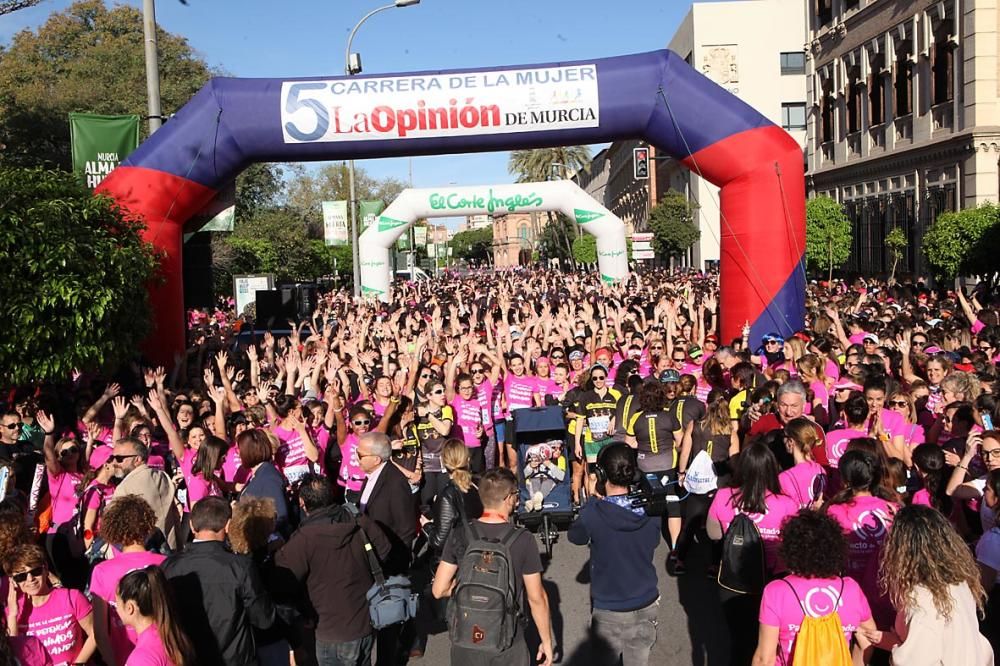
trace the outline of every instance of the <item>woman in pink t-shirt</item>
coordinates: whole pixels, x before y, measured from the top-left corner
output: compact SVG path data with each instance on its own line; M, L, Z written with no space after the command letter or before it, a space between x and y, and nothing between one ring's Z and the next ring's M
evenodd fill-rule
M737 456L731 486L718 490L709 509L705 529L712 540L721 540L737 514L746 514L756 525L763 543L766 567L770 575L783 569L778 557L781 529L784 520L798 511L797 502L781 493L778 472L779 467L771 450L761 441L754 441ZM760 601L760 594L739 594L720 587L719 594L731 641L731 664L749 664L756 645L757 635L755 619L757 615Z
M854 632L860 628L875 630L876 626L866 597L853 579L842 575L847 556L847 545L838 523L830 517L811 510L803 510L786 521L782 529L781 555L790 572L785 578L771 582L765 587L760 606L758 643L753 664L763 666L792 664L796 639L806 616L818 619L836 612L843 628L846 648L850 645Z
M24 634L38 638L44 645L55 666L88 662L95 652L96 644L94 634L92 606L85 596L76 589L52 587L44 551L39 546L22 544L14 549L8 558L7 566L16 588L16 603L9 602L6 610L8 634L13 636Z
M294 396L283 395L277 397L274 402L274 408L281 420L271 431L279 440L280 444L276 456L275 464L284 475L290 484L294 485L307 473L317 470L322 453L317 446L307 426L302 407Z
M825 469L813 459L812 449L822 443L816 431L815 423L804 417L799 417L786 424L784 431L784 440L786 449L793 457L795 462L794 466L778 475L782 493L793 499L803 508L816 508L822 501L826 480Z
M891 497L881 482L883 473L881 463L875 454L865 450L851 449L840 458L839 469L843 489L829 501L825 508L826 512L838 522L847 537L849 548L846 573L857 581L868 598L880 627L892 623L892 607L878 586L878 562L882 547L887 537L895 515L900 506L895 497Z
M360 465L360 461L357 455L357 448L359 437L370 430L372 419L369 413L362 407L356 405L350 409L348 418L346 422L341 416L337 418L336 429L338 442L342 458L337 483L345 489L348 501L355 502L359 501L366 474Z
M914 468L921 483L921 488L914 493L911 504L928 506L937 509L950 518L952 515L953 501L946 491L950 469L946 467L944 451L936 445L923 443L913 449L912 458Z
M136 647L129 656L125 666L193 666L196 662L196 654L192 643L180 628L174 603L164 575L157 566L149 566L127 573L118 583L116 593L116 610L121 622L137 634Z
M43 444L48 484L52 508L52 521L45 538L45 548L56 572L67 586L82 589L85 582L86 572L82 564L83 542L76 534L73 523L77 517L78 488L87 470L85 459L80 443L74 438L64 437L56 439L55 423L51 416L39 411L35 417L46 435Z
M484 414L476 395L476 388L471 375L464 373L460 373L456 380L457 393L451 398L451 406L455 416L455 423L461 428L464 442L470 453L472 473L481 474L486 471L486 462L483 449L485 434Z
M826 433L826 452L829 466L835 473L841 457L847 450L849 443L853 439L870 437L864 423L868 420L869 410L868 403L860 392L851 392L850 396L843 403L840 409L842 426Z
M95 616L94 625L98 648L105 662L114 666L124 666L136 643L137 635L121 622L115 611L116 603L115 591L119 581L128 572L148 566L158 565L165 559L163 555L146 551L144 543L155 528L156 522L155 514L149 504L138 495L126 495L115 500L107 507L102 526L101 537L122 550L113 557L97 565L92 572L90 587Z
M221 496L231 488L222 477L222 470L228 446L224 440L214 436L210 436L200 446L190 467L184 470L184 477L187 488L187 501L189 510L201 499L211 496Z

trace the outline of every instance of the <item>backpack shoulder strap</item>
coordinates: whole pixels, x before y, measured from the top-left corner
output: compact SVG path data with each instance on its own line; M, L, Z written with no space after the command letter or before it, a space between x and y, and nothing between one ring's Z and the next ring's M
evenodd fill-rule
M509 529L500 541L501 544L508 548L519 535L521 530L522 529L513 524L509 524Z
M804 614L809 615L806 612L806 607L797 593L794 587L786 578L780 579L787 585L792 592L799 606L802 610Z

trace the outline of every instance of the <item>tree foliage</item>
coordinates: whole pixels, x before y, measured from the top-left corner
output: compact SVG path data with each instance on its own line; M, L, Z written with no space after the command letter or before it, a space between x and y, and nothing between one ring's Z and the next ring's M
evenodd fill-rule
M539 233L537 244L541 254L547 259L558 258L561 262L573 259L569 239L576 235L576 224L572 219L561 213L552 214L548 222Z
M830 197L822 196L807 200L806 208L806 258L808 267L813 271L826 270L830 279L834 269L842 265L849 259L852 245L852 226L841 205Z
M563 146L559 147L519 150L515 150L510 153L508 164L508 172L516 177L518 183L547 181L554 177L561 178L569 176L561 169L565 168L570 172L575 172L590 164L590 149L586 146Z
M485 263L492 250L493 236L493 230L490 226L484 228L462 231L455 234L451 242L453 249L453 254L456 258Z
M674 257L684 254L700 237L700 231L694 217L696 208L683 194L670 189L650 211L649 218L649 228L654 233L653 244L654 250L663 257Z
M573 240L572 247L574 260L582 264L594 264L597 260L597 254L596 241L595 237L586 233Z
M952 279L958 276L971 275L991 276L998 271L997 251L1000 246L1000 208L991 203L985 203L978 207L941 214L928 229L923 238L922 249L933 272L940 279Z
M906 234L901 227L895 227L885 236L885 246L889 249L892 260L892 266L890 278L891 283L895 280L895 274L899 263L902 259L906 248L908 244L908 240Z
M322 234L323 224L321 202L328 201L349 200L349 170L346 163L327 164L315 171L299 169L295 172L295 178L289 182L287 198L287 204L301 216L309 226L311 232ZM355 167L355 187L357 200L381 200L388 205L408 186L398 179L390 178L380 180L372 176L362 168Z
M71 166L68 112L147 115L142 13L134 7L124 4L108 9L102 0L80 0L61 12L53 13L37 31L25 30L16 34L8 48L0 51L0 143L6 146L0 153L3 163L28 166L56 166L68 170ZM184 38L158 29L159 68L162 107L165 116L175 112L210 78L209 69Z
M0 328L0 385L14 385L34 381L66 381L74 370L87 371L109 368L131 356L150 328L146 285L154 277L157 263L152 247L140 239L142 225L126 219L110 198L92 196L73 174L55 171L0 167L0 256L4 256L4 269L0 275L0 315L5 323Z

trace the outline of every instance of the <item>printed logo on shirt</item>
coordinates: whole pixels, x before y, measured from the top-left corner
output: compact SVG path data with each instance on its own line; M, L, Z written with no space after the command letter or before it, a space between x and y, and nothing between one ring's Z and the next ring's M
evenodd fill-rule
M803 599L803 611L808 615L814 618L820 618L825 616L840 608L843 604L843 599L841 598L840 591L832 586L818 587L810 589Z
M859 514L853 525L853 531L862 541L869 542L876 542L881 541L887 532L887 525L891 522L889 517L882 509L874 509L869 511L865 511Z

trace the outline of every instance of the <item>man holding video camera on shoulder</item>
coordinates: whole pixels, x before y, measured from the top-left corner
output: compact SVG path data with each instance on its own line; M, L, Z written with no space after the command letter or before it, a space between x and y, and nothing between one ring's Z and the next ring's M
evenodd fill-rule
M579 545L589 545L591 550L590 569L591 576L592 624L597 652L609 651L607 659L603 653L592 663L617 663L620 654L623 666L646 666L656 639L659 607L658 579L653 559L660 536L660 519L647 515L646 508L633 506L633 498L628 495L637 475L636 452L625 444L616 442L602 449L597 461L598 492L602 497L592 497L584 506L568 533L569 541Z

